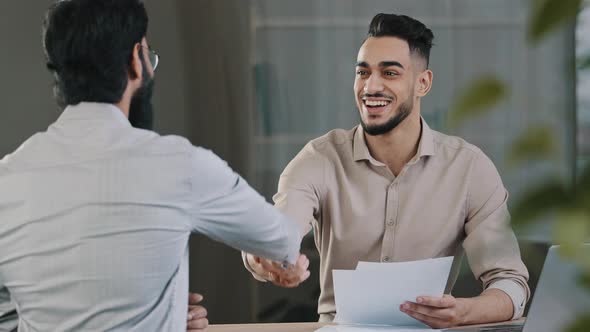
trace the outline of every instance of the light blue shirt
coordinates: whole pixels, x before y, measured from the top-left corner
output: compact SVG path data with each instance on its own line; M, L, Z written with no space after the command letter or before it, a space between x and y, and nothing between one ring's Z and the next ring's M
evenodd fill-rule
M188 282L188 240L191 232L198 232L238 249L275 260L295 262L299 252L300 236L297 226L272 207L223 161L210 151L191 145L186 139L175 136L161 136L153 132L133 128L119 108L109 104L83 103L67 108L56 122L45 132L34 135L17 150L0 161L0 293L5 286L17 308L19 331L184 331L186 327Z

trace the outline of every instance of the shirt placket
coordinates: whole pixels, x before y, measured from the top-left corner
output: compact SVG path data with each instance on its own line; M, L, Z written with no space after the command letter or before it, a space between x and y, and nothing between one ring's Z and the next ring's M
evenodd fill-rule
M388 186L386 196L385 219L385 228L382 245L381 256L381 262L390 262L394 260L394 247L395 227L398 215L398 202L399 190L398 177Z

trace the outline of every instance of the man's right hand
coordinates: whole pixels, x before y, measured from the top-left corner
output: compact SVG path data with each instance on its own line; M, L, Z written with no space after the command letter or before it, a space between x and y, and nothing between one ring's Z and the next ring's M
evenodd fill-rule
M273 261L249 254L247 254L246 257L248 263L253 271L260 277L278 286L289 288L296 287L310 276L309 265L309 260L305 255L301 254L294 265L290 265L286 268L282 267L281 264Z

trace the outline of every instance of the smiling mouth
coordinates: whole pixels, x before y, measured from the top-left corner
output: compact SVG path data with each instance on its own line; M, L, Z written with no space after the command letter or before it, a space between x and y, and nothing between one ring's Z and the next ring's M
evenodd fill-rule
M363 99L363 103L366 107L371 108L383 107L389 105L393 101L389 100L369 100Z

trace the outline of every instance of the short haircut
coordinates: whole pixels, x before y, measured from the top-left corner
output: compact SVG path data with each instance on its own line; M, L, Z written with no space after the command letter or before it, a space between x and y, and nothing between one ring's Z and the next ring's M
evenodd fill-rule
M73 105L84 102L119 103L127 86L134 45L141 42L142 38L146 36L148 25L148 19L145 7L141 0L62 0L54 3L47 12L43 25L43 43L48 68L53 74L55 80L54 91L60 106Z
M396 37L406 41L408 43L411 53L416 54L421 57L426 61L426 66L428 69L430 53L433 43L434 36L432 31L421 22L408 16L404 15L388 14L380 13L373 18L369 26L368 37L384 37L382 36Z

